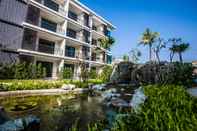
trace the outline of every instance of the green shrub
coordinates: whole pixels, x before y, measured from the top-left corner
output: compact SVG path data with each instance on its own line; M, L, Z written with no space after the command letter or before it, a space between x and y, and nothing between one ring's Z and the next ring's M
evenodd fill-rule
M103 69L102 73L100 74L99 79L103 81L104 82L109 82L110 81L110 77L112 73L113 69L112 66L105 66Z
M172 76L171 80L169 80L171 84L182 85L189 87L191 87L193 79L193 75L192 77L193 71L193 67L191 63L174 63L175 68L174 69L172 73L173 74L168 74L171 75L172 75Z
M9 91L24 90L32 90L41 89L45 89L60 88L63 84L65 82L61 81L56 81L40 80L3 80L5 81L0 81L0 90Z
M5 65L0 65L0 79L27 79L25 80L30 79L35 79L44 78L46 75L46 69L41 67L40 63L39 65L37 65L30 63L19 63L15 64Z
M171 85L161 86L158 85L154 86L146 86L144 89L145 93L148 98L144 105L142 105L142 109L140 112L136 113L132 112L128 116L119 118L116 121L113 128L122 131L129 129L131 129L134 131L144 130L147 131L193 131L197 130L197 114L196 107L197 109L196 99L190 96L182 86L177 86Z
M89 72L89 79L96 79L97 77L97 73L95 69L91 69Z
M72 68L64 68L62 72L63 74L63 79L72 79L73 77L73 72Z

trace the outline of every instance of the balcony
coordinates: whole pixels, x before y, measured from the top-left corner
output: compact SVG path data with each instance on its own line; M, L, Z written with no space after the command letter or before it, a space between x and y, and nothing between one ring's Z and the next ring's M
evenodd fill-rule
M74 21L75 24L79 24L79 25L84 27L85 29L89 30L90 26L89 19L89 15L85 14L84 14L83 18L79 18L79 16L75 13L71 11L68 11L68 18L69 18Z
M50 9L64 16L66 16L67 13L66 12L63 6L63 5L58 4L58 1L56 0L32 0L30 1L35 1L39 3L40 4L41 4Z
M77 57L76 53L77 55L76 49L74 47L66 46L65 51L65 56L68 57L76 58Z
M44 40L40 39L37 51L43 53L50 54L58 56L62 56L63 54L63 50L60 48L55 47L55 43L47 41L48 40Z
M56 33L64 35L65 34L65 30L62 28L61 27L61 26L56 23L50 21L46 19L42 18L41 23L41 28L43 28Z

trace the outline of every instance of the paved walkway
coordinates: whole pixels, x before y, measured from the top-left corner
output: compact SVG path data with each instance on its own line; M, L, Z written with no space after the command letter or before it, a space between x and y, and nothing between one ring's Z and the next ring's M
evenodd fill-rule
M191 94L193 96L197 97L197 87L193 88L190 88L186 90L190 93L188 94Z

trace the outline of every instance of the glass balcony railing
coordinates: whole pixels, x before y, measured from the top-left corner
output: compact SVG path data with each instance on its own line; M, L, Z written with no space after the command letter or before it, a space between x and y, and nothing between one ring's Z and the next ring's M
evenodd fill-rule
M90 28L89 20L89 16L88 18L88 19L83 18L85 19L80 19L77 14L71 11L68 11L68 18L69 18L75 21L80 24L89 28ZM86 15L86 17L87 17L87 16Z
M65 30L62 28L60 27L62 26L60 26L56 23L50 21L43 18L42 17L41 23L41 27L48 30L58 33L64 35L65 34Z
M63 50L60 48L59 48L52 46L43 44L39 44L38 49L37 51L43 53L55 55L60 56L64 55L63 54Z

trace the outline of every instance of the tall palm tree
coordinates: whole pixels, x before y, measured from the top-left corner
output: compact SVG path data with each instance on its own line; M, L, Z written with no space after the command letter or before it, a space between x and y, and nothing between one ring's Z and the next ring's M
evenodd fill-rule
M143 34L141 40L140 39L140 44L144 45L144 46L148 45L149 47L149 59L151 62L152 58L152 46L153 44L159 36L159 33L157 32L152 32L148 27Z
M100 46L106 49L107 49L114 45L115 41L115 39L114 38L110 36L111 37L108 37L102 38L98 40L100 42Z

